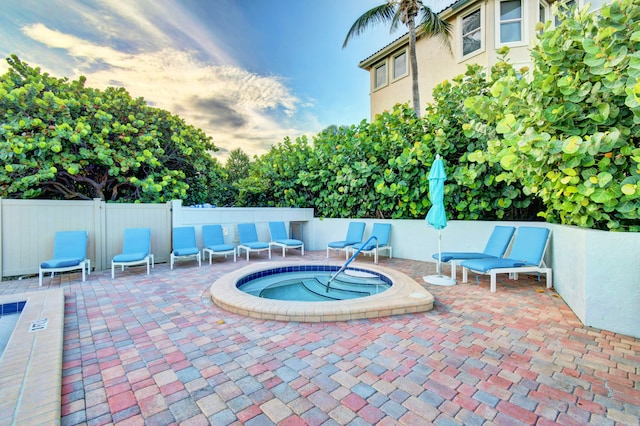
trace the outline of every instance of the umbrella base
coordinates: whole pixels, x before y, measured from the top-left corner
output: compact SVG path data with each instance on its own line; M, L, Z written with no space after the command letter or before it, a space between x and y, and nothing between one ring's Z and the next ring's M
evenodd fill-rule
M424 276L423 279L426 283L435 285L444 286L451 286L456 285L456 280L446 276L440 275L430 275L428 276Z

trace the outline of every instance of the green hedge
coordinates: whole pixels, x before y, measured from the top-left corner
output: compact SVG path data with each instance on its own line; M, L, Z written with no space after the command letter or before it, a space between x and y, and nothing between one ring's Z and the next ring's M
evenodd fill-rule
M640 0L619 0L593 14L586 9L560 13L561 23L554 29L548 21L532 51L533 69L515 70L505 59L496 64L487 77L479 66L469 66L465 74L437 86L424 118L418 119L408 105L398 105L392 110L379 115L372 122L324 131L317 135L310 147L306 139L286 142L287 150L296 151L297 146L304 147L302 156L275 155L283 149L280 145L254 162L251 176L264 188L278 188L282 181L287 188L278 190L280 194L294 193L296 197L277 196L277 205L313 207L320 217L423 218L429 209L427 175L436 153L443 156L448 177L445 190L445 202L450 218L472 220L540 220L597 229L640 232L640 152L637 126L640 117ZM287 171L285 179L271 170ZM508 49L499 52L506 57Z

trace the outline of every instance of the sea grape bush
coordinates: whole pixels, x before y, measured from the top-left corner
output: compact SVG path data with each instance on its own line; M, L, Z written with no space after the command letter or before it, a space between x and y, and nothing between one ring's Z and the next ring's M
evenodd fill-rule
M133 99L125 89L112 87L102 90L85 87L85 77L72 81L56 78L29 66L14 55L7 60L11 67L0 79L0 196L18 198L86 199L98 198L109 201L126 202L162 202L174 199L181 199L190 204L211 201L222 189L221 166L209 155L218 149L201 130L187 124L180 118L160 109L149 107L142 98Z
M164 199L188 196L211 202L216 196L235 206L276 206L313 207L318 217L423 219L429 208L427 175L437 154L443 157L448 178L445 185L445 202L449 217L462 220L540 220L597 229L640 232L640 152L637 127L640 122L640 0L620 0L602 8L598 15L586 11L560 12L561 23L554 28L546 23L532 52L532 69L515 70L504 58L486 74L480 66L470 65L464 74L438 85L422 119L406 103L376 116L373 121L326 129L311 138L286 139L249 163L245 177L235 178L231 192L225 184L226 173L213 161L202 160L200 153L214 148L206 136L167 113L144 108L143 101L131 100L121 88L101 92L83 88L84 80L68 83L20 67L3 77L0 140L4 169L0 175L0 190L28 198L52 192L52 182L109 199L115 193L145 199ZM96 192L96 182L105 182L102 192ZM65 91L49 89L65 85ZM86 115L74 113L84 108ZM506 58L507 48L499 53ZM92 172L94 164L100 172Z
M306 170L306 163L311 154L312 149L305 136L299 138L293 143L288 137L282 142L272 146L270 150L250 164L248 176L237 180L235 184L238 195L236 201L236 206L260 207L306 207L309 195L305 189L299 185L299 174Z
M470 137L488 136L488 149L475 151L472 158L479 163L500 164L504 171L496 176L496 180L519 184L527 195L539 197L545 205L539 214L550 222L600 229L640 231L640 154L638 126L640 119L640 0L620 0L602 8L599 14L589 13L587 9L561 13L561 24L552 29L547 23L532 54L534 63L531 74L522 76L511 69L492 83L489 93L470 97L464 104L479 117L464 124L465 134Z

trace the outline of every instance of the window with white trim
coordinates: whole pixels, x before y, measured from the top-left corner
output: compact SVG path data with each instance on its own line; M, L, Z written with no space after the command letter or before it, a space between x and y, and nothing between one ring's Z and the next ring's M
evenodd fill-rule
M581 8L585 7L588 2L590 4L589 11L599 13L600 9L607 4L611 3L613 0L568 0L566 1L559 1L555 4L568 8L575 7ZM554 20L555 25L559 25L561 22L559 18L555 15Z
M395 80L404 76L408 74L407 59L407 54L406 50L394 56L393 57L393 61L392 80Z
M545 1L540 1L539 3L538 14L538 22L544 25L546 21L550 19L551 15L550 14L550 8L549 4ZM538 32L542 33L542 30Z
M374 88L377 89L386 85L387 83L387 63L383 61L383 63L376 65L374 68L375 85Z
M606 4L611 2L611 0L584 0L585 4L588 2L589 4L590 2L590 11L595 11L600 9Z
M519 42L523 42L523 21L523 6L521 0L510 0L506 1L500 1L499 10L499 44L505 44Z
M546 2L542 1L539 2L539 7L538 22L540 22L544 24L549 18L549 6Z
M462 42L461 51L463 58L483 50L484 45L483 41L482 22L482 8L479 8L467 14L462 16L460 27L462 31L461 38Z
M568 0L570 1L559 2L557 3L563 5L567 8L575 7L576 5L576 1L574 0ZM556 15L554 21L556 26L560 25L561 21L559 17L557 16Z

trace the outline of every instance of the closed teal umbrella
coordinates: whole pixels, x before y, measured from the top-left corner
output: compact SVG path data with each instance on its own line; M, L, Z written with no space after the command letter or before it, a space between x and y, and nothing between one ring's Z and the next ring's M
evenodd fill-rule
M438 154L432 165L428 176L429 184L429 198L432 204L425 219L428 224L438 230L438 252L437 275L428 276L422 277L427 283L446 286L456 284L455 280L448 277L443 276L441 272L441 230L447 226L446 212L444 206L444 183L446 179L446 174L442 160Z
M426 221L437 230L443 229L447 226L446 213L444 207L444 183L446 179L446 173L444 169L444 165L439 155L437 155L435 160L433 163L428 176L429 184L429 197L432 205L426 217Z

